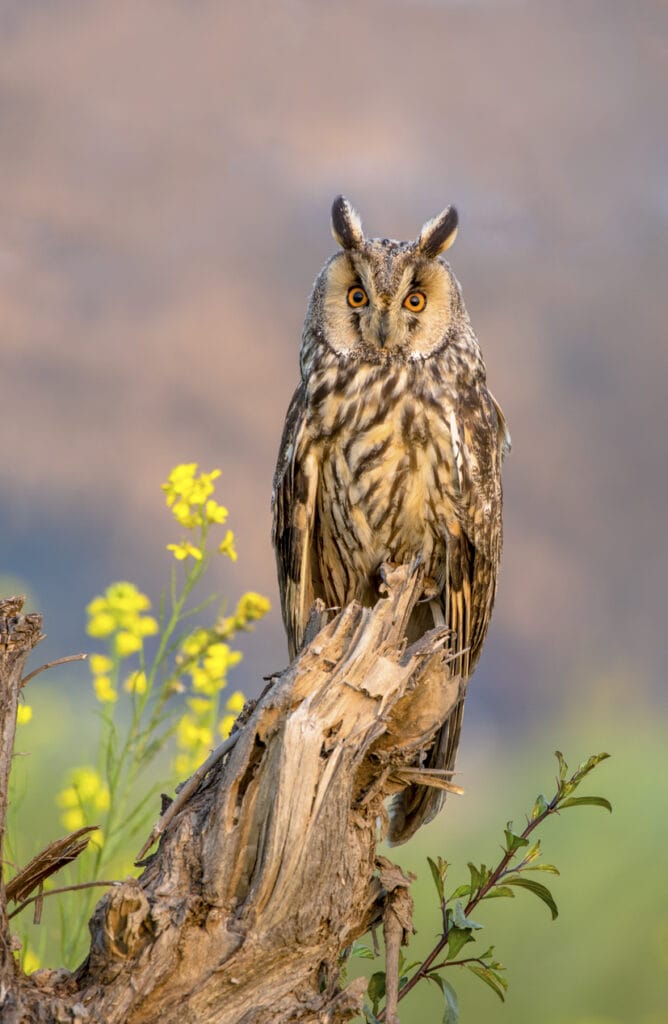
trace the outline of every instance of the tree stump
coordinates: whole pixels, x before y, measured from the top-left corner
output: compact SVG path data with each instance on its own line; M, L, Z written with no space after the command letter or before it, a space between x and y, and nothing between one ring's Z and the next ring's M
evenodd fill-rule
M26 978L15 968L4 905L1 926L0 1018L3 1022L94 1021L109 1024L278 1024L292 1022L327 1024L348 1020L361 1011L364 980L340 987L341 953L373 924L384 922L393 948L410 926L409 880L375 851L389 824L385 800L416 780L450 789L447 780L421 773L415 759L463 695L464 682L445 667L452 660L448 630L435 629L407 648L404 627L422 592L422 570L406 566L387 572L387 595L371 609L353 603L320 630L289 668L273 679L242 726L234 749L212 769L168 827L139 879L129 879L107 891L92 915L90 953L77 971L43 970ZM3 702L0 796L3 820L18 689ZM24 636L25 657L36 641L26 618L14 624L12 637ZM0 666L3 695L10 694L18 670L5 660ZM0 653L9 633L3 631L0 618Z

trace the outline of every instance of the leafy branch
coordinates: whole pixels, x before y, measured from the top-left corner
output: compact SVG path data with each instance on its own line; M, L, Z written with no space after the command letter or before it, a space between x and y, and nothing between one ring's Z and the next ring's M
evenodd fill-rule
M545 884L525 875L529 872L560 874L554 865L538 861L541 854L540 840L530 843L529 837L549 817L572 807L597 806L613 811L610 803L605 797L572 795L598 764L610 756L606 753L593 755L568 778L568 766L561 752L557 751L558 771L554 796L549 801L542 793L537 797L522 833L515 832L512 821L504 828L503 855L494 869L468 862L470 880L446 895L446 880L450 864L440 857L427 859L438 896L442 923L442 934L432 950L421 963L409 965L413 973L401 979L398 998L402 999L424 978L438 985L445 999L444 1024L455 1024L458 1019L458 1004L455 989L439 972L448 967L464 967L486 984L504 1001L508 983L502 975L503 965L495 959L493 946L480 955L455 959L464 947L476 940L475 933L483 927L469 917L484 899L515 897L515 887L531 892L547 905L553 920L558 916L558 908L550 890ZM379 1022L385 1021L385 1009L379 1009L380 1000L384 994L384 972L376 972L369 983L368 993L372 1005L366 1011L368 1021ZM439 959L447 948L445 959Z

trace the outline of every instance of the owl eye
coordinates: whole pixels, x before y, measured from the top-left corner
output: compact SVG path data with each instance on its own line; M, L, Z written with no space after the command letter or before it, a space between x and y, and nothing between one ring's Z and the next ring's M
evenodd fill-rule
M364 289L357 285L352 287L348 290L347 297L348 304L353 308L360 308L368 304L368 296Z
M426 297L424 293L416 290L409 293L403 302L403 306L413 312L421 312L425 308L427 301Z

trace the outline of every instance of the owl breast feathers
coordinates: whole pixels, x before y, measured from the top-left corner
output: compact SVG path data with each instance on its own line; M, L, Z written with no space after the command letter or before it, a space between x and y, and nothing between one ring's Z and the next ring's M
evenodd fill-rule
M371 606L379 597L379 571L382 563L407 563L421 557L428 583L426 600L417 605L407 629L411 642L435 625L452 628L460 657L454 668L467 678L480 656L494 602L502 538L501 461L511 444L502 411L487 387L485 366L456 280L441 254L453 243L458 226L453 207L425 225L415 243L364 238L359 218L342 196L332 209L332 232L342 249L327 262L317 278L309 302L301 347L301 380L288 411L274 480L273 529L283 616L291 658L299 651L313 601L321 597L329 608L340 608L354 599ZM412 785L394 802L390 838L402 842L436 813L444 800L441 791ZM423 757L425 767L452 770L458 748L464 699Z

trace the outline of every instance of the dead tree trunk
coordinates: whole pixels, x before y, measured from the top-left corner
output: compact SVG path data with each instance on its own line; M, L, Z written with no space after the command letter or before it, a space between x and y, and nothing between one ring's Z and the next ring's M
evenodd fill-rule
M415 756L445 720L463 692L459 676L447 679L444 665L450 657L447 630L434 630L406 650L405 624L422 591L421 572L404 567L389 574L387 597L370 610L353 603L323 628L291 666L270 684L243 726L236 747L210 773L174 819L139 879L130 879L106 892L91 920L91 949L77 972L41 971L26 979L14 967L6 916L1 917L0 1018L3 1022L92 1021L117 1024L333 1022L346 1021L361 1010L361 981L340 988L340 953L374 923L384 922L391 946L410 925L408 879L375 852L386 820L385 799L411 782L424 781L414 767ZM7 670L0 654L0 675L4 704L0 765L9 769L20 669ZM10 644L24 659L35 640L23 619L0 635L0 652Z

